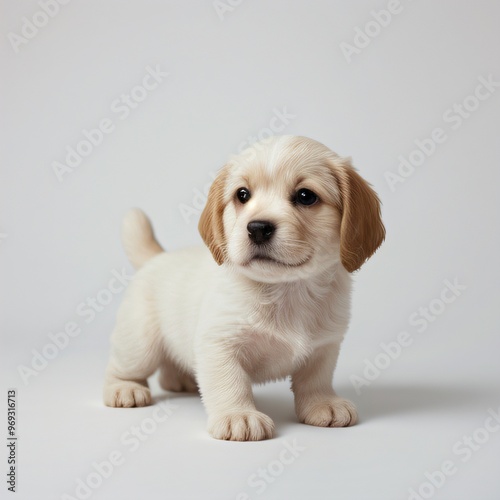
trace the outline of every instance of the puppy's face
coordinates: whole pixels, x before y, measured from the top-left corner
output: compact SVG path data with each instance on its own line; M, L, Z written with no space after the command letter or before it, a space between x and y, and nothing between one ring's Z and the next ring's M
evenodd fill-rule
M219 264L226 262L251 279L263 282L281 282L307 278L323 272L341 262L348 271L357 270L382 242L384 235L378 198L365 181L363 181L345 159L340 158L323 145L303 137L283 136L273 138L256 144L233 159L221 170L210 191L207 205L200 220L200 233Z
M281 144L267 145L258 155L245 154L230 165L224 193L225 204L223 223L226 237L227 259L243 273L259 281L287 281L307 277L339 261L340 229L340 194L333 176L323 159L310 157L300 146L299 141L295 145L285 141Z

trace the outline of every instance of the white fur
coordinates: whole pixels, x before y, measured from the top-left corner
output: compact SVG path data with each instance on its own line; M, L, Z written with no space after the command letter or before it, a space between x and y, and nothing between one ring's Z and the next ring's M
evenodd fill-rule
M254 407L251 384L291 377L299 421L318 426L350 426L358 419L353 405L335 394L331 384L339 349L349 322L351 276L341 264L339 254L340 192L333 176L327 177L316 157L308 168L303 162L313 154L305 148L297 162L287 164L295 138L283 137L265 142L259 149L232 159L224 191L224 225L227 242L225 262L219 267L206 247L169 253L162 252L145 215L137 209L127 214L123 227L123 237L128 257L139 269L120 308L112 341L112 350L105 381L104 398L106 405L122 407L141 406L152 403L146 379L159 368L161 387L170 390L200 391L209 417L209 431L214 438L236 440L257 440L271 438L274 426L272 420ZM266 255L289 265L251 259L256 246L249 241L246 226L250 220L274 220L278 228ZM290 192L309 183L320 195L322 207L295 207L289 200ZM252 199L243 206L234 200L234 192L245 182L252 183ZM304 230L305 219L309 232Z

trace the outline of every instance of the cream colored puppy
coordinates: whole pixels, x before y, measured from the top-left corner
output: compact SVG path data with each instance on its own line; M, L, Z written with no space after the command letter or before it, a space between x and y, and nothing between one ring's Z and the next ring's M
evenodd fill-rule
M320 143L304 137L280 136L258 143L232 159L222 168L212 186L199 225L200 233L208 248L165 253L156 241L149 221L141 211L133 210L125 217L123 231L124 245L131 262L139 271L129 287L118 314L104 389L104 401L110 407L148 406L152 402L147 380L159 367L162 388L175 391L200 391L208 416L208 431L214 438L230 440L260 440L272 437L274 425L270 418L256 409L251 384L291 377L297 416L302 423L326 427L350 426L357 421L357 413L352 403L338 396L332 388L332 380L341 342L348 326L350 310L351 276L378 248L385 236L377 195L352 167L349 160L339 156Z

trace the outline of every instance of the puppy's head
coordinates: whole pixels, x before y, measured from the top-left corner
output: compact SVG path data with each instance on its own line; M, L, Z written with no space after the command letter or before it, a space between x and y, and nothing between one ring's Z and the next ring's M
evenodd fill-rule
M340 157L323 145L308 138L291 136L279 136L257 143L232 159L219 173L210 190L207 203L200 220L199 231L218 264L226 262L250 278L264 282L277 282L292 281L318 274L340 263L350 272L357 270L375 251L383 241L385 233L380 214L380 203L376 194L352 167L348 159Z

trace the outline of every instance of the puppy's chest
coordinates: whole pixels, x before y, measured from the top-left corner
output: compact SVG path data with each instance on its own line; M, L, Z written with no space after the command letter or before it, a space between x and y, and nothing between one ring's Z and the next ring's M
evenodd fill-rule
M279 301L264 304L260 303L252 305L236 340L241 361L256 383L266 380L282 378L292 373L317 348L322 344L335 340L332 330L332 311L323 310L323 314L318 314L318 310L308 304L288 300L284 303Z

